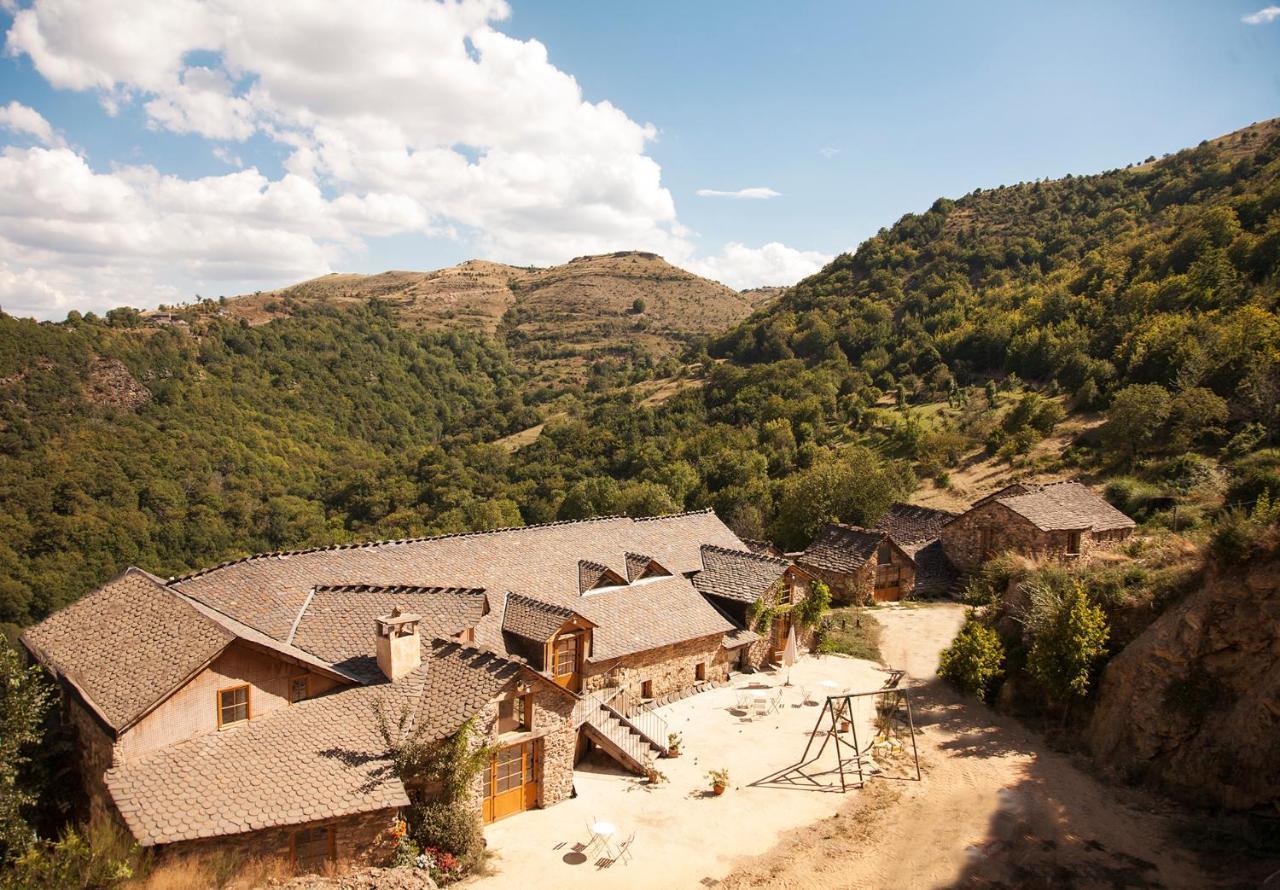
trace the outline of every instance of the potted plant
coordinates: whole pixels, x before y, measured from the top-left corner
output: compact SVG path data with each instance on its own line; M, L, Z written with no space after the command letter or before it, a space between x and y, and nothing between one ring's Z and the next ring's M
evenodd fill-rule
M680 733L674 732L670 732L668 736L668 756L674 758L680 756L680 750L682 742L682 737Z
M730 780L729 773L727 769L722 768L709 771L707 775L711 785L713 793L717 796L722 795L727 788Z
M644 767L644 773L648 784L653 785L659 784L666 781L667 777L656 766L656 762L652 756L648 756L645 760Z

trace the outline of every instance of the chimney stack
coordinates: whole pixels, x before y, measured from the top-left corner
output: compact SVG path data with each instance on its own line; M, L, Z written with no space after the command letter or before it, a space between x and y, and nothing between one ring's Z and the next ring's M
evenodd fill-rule
M377 664L390 681L395 682L414 670L420 663L420 642L418 630L419 615L405 612L397 605L390 614L374 619L377 638Z

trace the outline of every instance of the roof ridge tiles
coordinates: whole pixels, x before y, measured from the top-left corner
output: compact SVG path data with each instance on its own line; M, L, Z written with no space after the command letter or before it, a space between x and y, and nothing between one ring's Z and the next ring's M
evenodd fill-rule
M364 549L383 546L391 546L532 530L625 519L635 522L652 519L661 519L710 512L709 508L704 510L653 517L633 518L623 515L615 514L518 526L509 526L483 530L398 539L389 539L335 544L290 550L280 550L251 554L228 560L179 576L170 577L166 583L170 585L193 579L231 566L262 559L281 559L321 552Z
M570 617L577 614L570 608L566 606L551 603L512 591L508 591L506 595L506 599L508 606L513 599L519 602L527 603L537 608L563 616Z
M754 559L758 561L790 566L792 561L785 558L756 553L749 550L743 550L711 544L702 544L700 548L703 552L707 550Z
M371 592L394 593L452 593L476 595L482 595L486 592L485 588L460 586L438 585L377 584L369 583L343 583L341 584L324 584L313 586L312 591L319 593L360 593Z
M708 507L696 510L689 510L680 512L640 517L629 517L634 522L643 522L658 521L668 519L707 514L713 512L713 508Z

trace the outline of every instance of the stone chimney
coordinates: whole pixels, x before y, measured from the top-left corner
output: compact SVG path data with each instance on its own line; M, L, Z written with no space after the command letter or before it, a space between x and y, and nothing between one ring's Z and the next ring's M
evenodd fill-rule
M405 612L397 605L390 614L375 619L378 666L390 681L396 682L420 665L420 640L418 630L419 615Z

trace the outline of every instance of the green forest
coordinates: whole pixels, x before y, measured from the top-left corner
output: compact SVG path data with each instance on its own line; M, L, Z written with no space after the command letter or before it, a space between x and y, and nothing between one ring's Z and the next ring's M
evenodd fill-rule
M1264 126L1133 168L979 191L903 218L728 332L690 347L679 374L694 382L661 404L644 404L630 376L551 403L530 385L535 371L482 334L412 331L377 303L342 310L319 303L257 327L233 321L204 306L187 325L154 327L130 309L51 324L0 317L0 622L25 625L80 596L130 563L169 576L250 552L370 538L404 537L618 513L641 515L712 506L739 534L797 547L827 518L865 524L922 484L946 487L951 473L975 453L1030 464L1035 445L1075 414L1106 418L1069 446L1059 463L1113 483L1109 494L1142 519L1153 518L1208 477L1218 481L1213 508L1280 495L1280 315L1280 137ZM533 443L512 452L495 441L545 420L547 426ZM1182 512L1193 521L1209 509L1197 501Z

